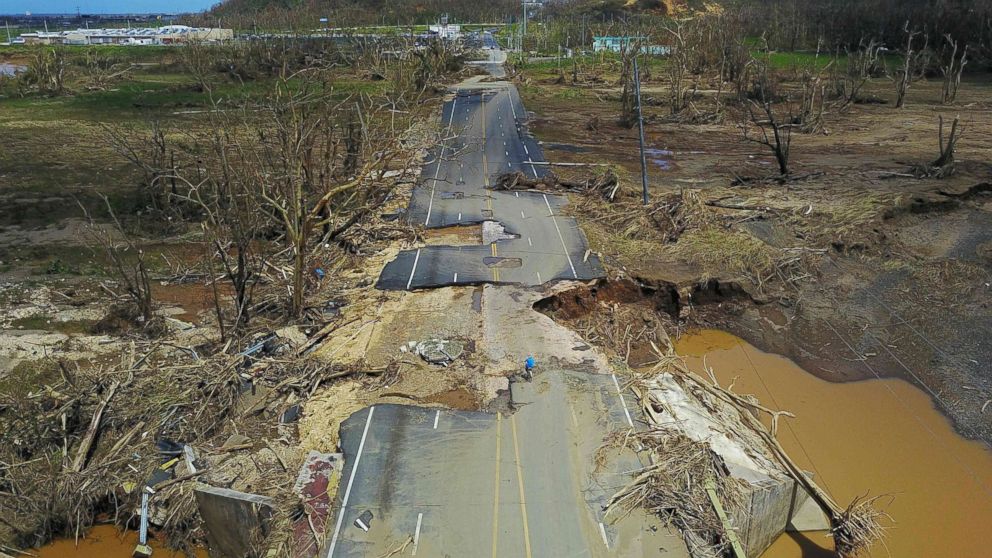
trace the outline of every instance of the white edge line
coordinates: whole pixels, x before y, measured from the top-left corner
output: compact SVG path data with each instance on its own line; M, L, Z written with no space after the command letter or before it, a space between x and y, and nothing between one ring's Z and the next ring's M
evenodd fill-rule
M630 427L634 427L631 416L626 405L622 392L615 374L611 374L612 378L617 390L618 396L622 405L624 412L626 418L630 426Z
M375 406L370 406L369 412L355 460L349 479L339 512L335 529L326 558L331 558L335 549L337 540L339 536L347 505L355 477L369 429Z
M441 165L443 161L444 151L446 147L444 143L442 143L441 149L434 178L433 179L432 188L427 215L425 219L424 225L427 226L431 215L434 197L440 169ZM447 127L448 129L446 133L450 133L456 108L457 100L457 94L452 102L452 106Z
M564 242L563 236L558 225L546 194L543 194L543 197L549 210L549 215L552 219L562 245L565 254L573 274L573 278L577 278L577 274L572 261L568 252L567 247Z
M410 276L407 283L406 288L407 290L411 290L410 289L417 265L418 265L419 257L421 249L418 249L415 256L415 260L412 267Z
M418 517L414 537L414 543L413 548L412 555L416 555L419 544L419 539L422 522L423 514L422 512L418 513Z
M440 410L437 410L433 425L433 429L437 429L438 424L439 420Z
M599 522L600 531L602 536L603 541L605 546L609 549L609 545L607 536L604 524L601 522Z

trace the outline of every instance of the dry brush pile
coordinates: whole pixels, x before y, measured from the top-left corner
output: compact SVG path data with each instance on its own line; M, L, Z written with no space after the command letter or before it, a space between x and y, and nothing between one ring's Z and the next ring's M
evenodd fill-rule
M738 394L720 385L710 370L709 382L690 371L679 357L670 351L663 355L659 350L657 362L650 371L635 375L631 383L651 426L644 432L616 433L607 440L606 448L626 447L636 451L647 451L651 456L650 465L637 473L632 481L612 496L607 513L643 507L678 527L694 556L728 556L737 533L727 530L715 511L707 490L714 488L723 506L733 515L741 510L746 484L732 476L723 459L709 444L691 439L678 426L678 415L657 392L657 379L663 376L678 385L681 391L711 413L733 438L746 445L748 454L770 462L804 489L829 518L836 550L840 556L860 556L884 536L887 516L873 505L879 498L858 497L846 507L840 506L791 459L776 438L778 421L793 414L764 407L752 396Z

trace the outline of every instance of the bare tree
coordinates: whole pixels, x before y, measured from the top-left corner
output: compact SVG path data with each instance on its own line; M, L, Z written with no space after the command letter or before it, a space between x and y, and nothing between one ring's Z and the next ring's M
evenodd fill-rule
M940 68L944 78L942 92L942 102L946 104L954 103L960 85L964 67L967 63L968 46L966 44L958 57L957 53L960 45L949 34L945 36L950 52L945 62Z
M88 221L86 230L92 244L105 251L112 265L111 270L119 281L128 297L138 310L145 326L151 323L153 316L153 310L151 285L143 250L133 242L118 219L107 197L101 195L115 229L110 230L97 224L90 216L83 205L79 204Z
M27 67L18 79L22 85L42 93L50 95L64 95L68 93L66 81L69 65L68 55L64 47L37 49L27 63Z
M163 177L175 176L175 150L170 142L168 132L158 120L152 120L146 129L127 125L114 125L102 124L112 148L121 156L131 163L143 173L143 180L142 184L147 191L151 204L160 211L167 211L171 208L174 197L178 194L175 180L162 181Z
M880 62L880 53L881 45L871 38L867 43L861 38L857 50L853 53L847 51L847 60L846 69L841 76L835 78L834 83L835 93L840 99L840 111L859 101L862 89L879 68Z
M905 103L906 95L912 82L920 77L925 69L927 57L928 35L924 33L923 45L918 50L914 50L914 40L922 32L915 30L910 30L908 20L903 28L906 35L906 45L904 53L904 59L902 67L897 71L895 80L897 93L896 108L902 108Z
M772 151L778 165L780 174L783 178L789 174L789 162L792 130L795 126L793 122L795 118L791 103L786 103L788 109L788 115L784 117L776 115L771 103L767 101L762 102L750 101L746 105L746 119L742 121L740 127L745 140L764 145ZM756 135L751 131L752 125L759 131Z
M672 41L669 54L668 63L666 67L670 83L670 108L673 115L679 114L688 108L696 90L695 85L690 89L690 74L697 45L690 45L687 35L691 33L684 20L676 20L664 27Z

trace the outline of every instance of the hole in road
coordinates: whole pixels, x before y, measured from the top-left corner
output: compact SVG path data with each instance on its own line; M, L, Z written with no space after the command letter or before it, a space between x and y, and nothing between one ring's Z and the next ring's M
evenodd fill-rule
M521 258L498 257L492 256L488 256L483 259L484 264L490 268L518 268L522 266L522 262Z
M507 231L505 227L502 223L495 221L484 221L482 224L482 244L491 244L503 240L510 240L520 238L518 234Z

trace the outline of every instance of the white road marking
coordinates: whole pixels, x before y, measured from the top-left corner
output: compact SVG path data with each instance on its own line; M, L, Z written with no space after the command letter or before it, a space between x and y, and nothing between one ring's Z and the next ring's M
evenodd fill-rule
M521 217L525 219L526 218L524 213L521 209Z
M369 412L355 460L342 502L333 536L326 558L331 558L335 549L338 538L354 481L366 440L375 407L373 406L369 408Z
M599 526L603 541L607 548L609 549L609 545L608 541L604 524L600 521Z
M519 198L519 192L515 192L515 197Z
M453 278L453 282L457 283L458 278L458 274L456 273L454 273ZM435 427L436 429L436 424Z
M611 374L614 383L627 420L630 427L634 427L631 416L626 405L624 398L617 379L615 374Z
M507 162L507 166L510 167L512 166L510 162Z
M529 151L525 143L523 146L525 153L529 155Z
M439 422L440 410L437 410L433 425L433 429L437 429L438 423ZM457 278L457 273L456 276Z
M539 272L536 272L538 281L538 284L543 284L543 281Z
M531 237L528 237L527 240L530 247L534 246L533 245L532 242Z
M443 160L444 152L446 146L443 142L440 153L435 174L433 180L432 187L428 210L424 225L427 226L431 215L434 197L440 169ZM449 115L448 129L447 133L450 133L451 131L455 109L457 102L457 98L456 96L452 103L452 109Z
M530 164L532 169L532 173L533 173L535 178L537 178L538 174L534 165L534 161L529 157L528 156L528 161Z
M416 555L419 544L419 539L422 522L423 513L418 513L418 517L414 536L413 547L412 555Z
M509 155L508 151L505 151L505 156L509 156Z
M549 211L549 215L552 219L557 232L570 267L573 274L573 278L577 278L577 274L572 261L568 252L567 247L564 242L563 236L558 225L546 194L543 196Z
M574 427L578 428L578 423L576 414L573 406L570 403L569 407L571 415L572 421Z
M463 214L459 213L458 214L457 220L460 221L461 219L461 215Z
M408 290L410 289L417 265L419 261L420 249L418 249L415 256L415 260L412 267L411 272L406 288Z

